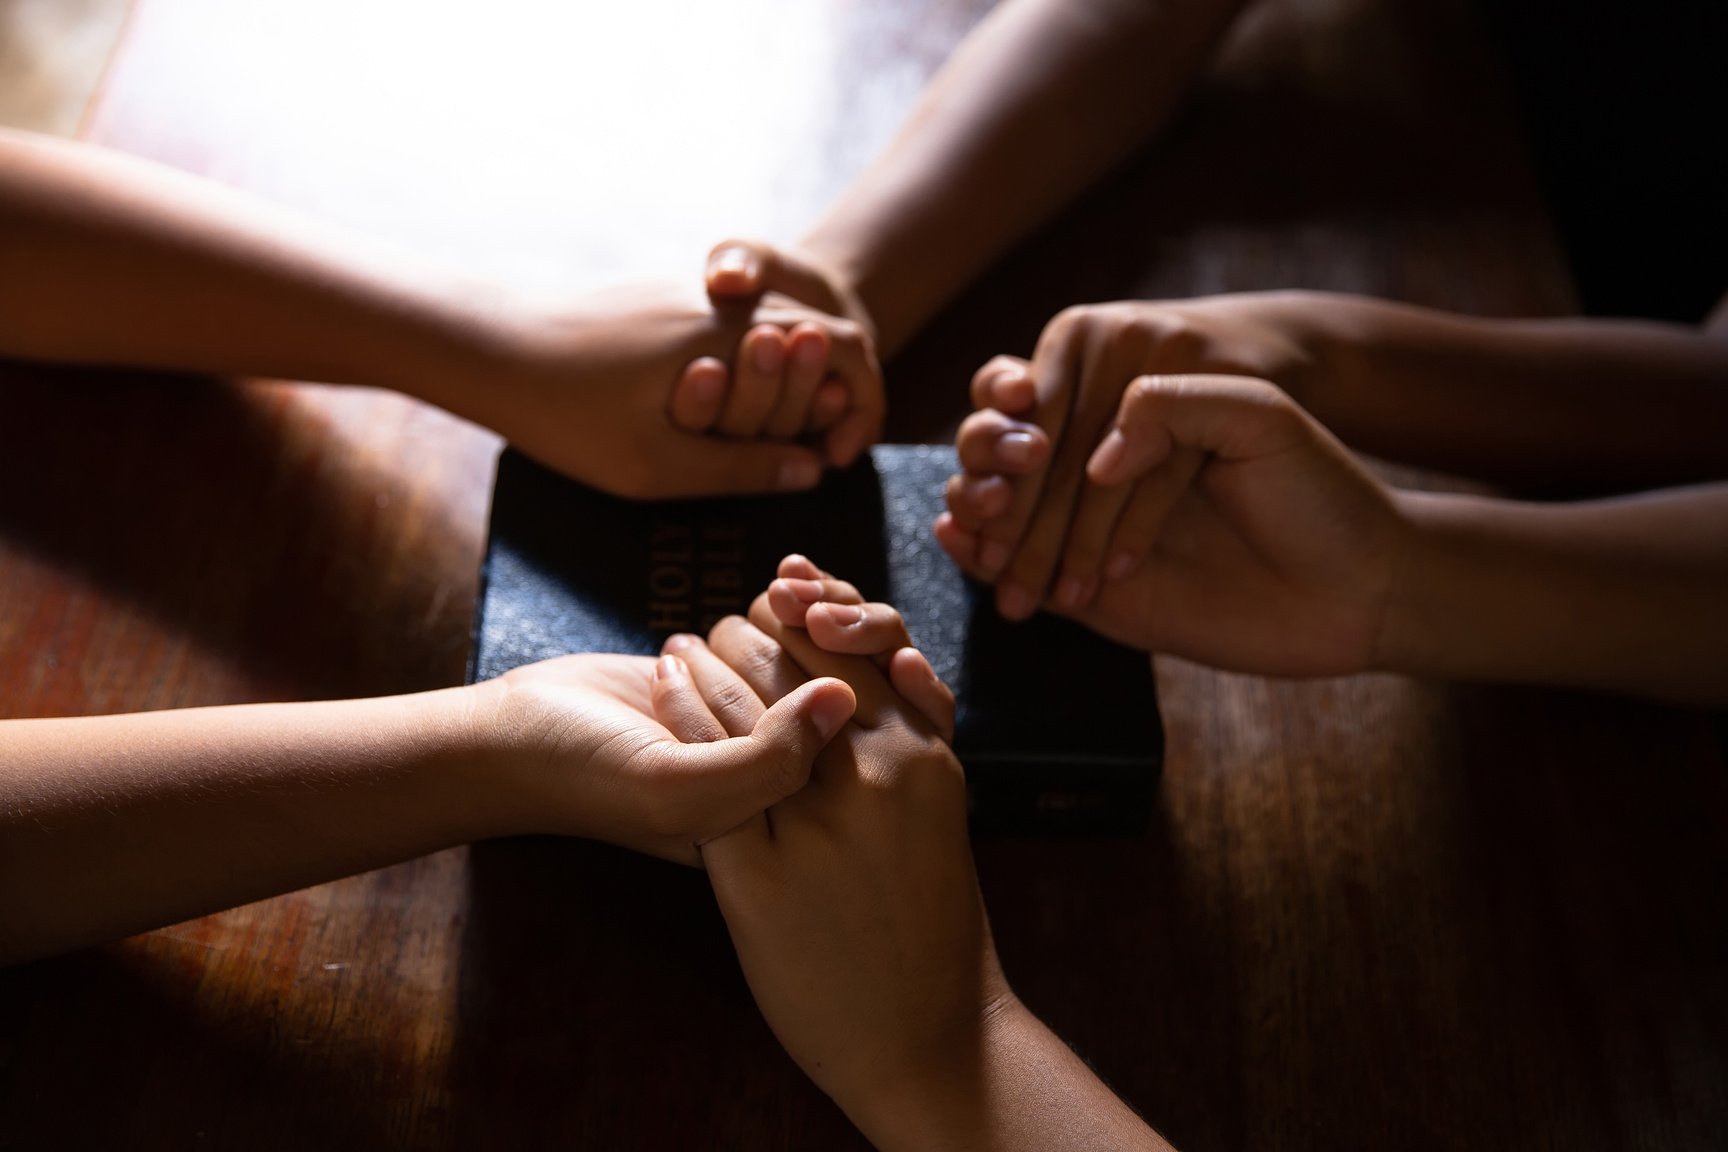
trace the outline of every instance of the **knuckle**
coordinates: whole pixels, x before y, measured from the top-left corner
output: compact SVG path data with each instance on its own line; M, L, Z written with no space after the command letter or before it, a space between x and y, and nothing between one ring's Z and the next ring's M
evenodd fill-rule
M1154 405L1167 386L1168 378L1151 375L1143 375L1135 378L1129 385L1125 394L1130 409L1147 409Z
M1179 317L1171 320L1161 335L1159 342L1160 359L1177 366L1184 366L1198 360L1206 347L1206 337L1191 321Z
M754 694L744 685L734 682L729 682L718 686L713 690L710 704L714 711L735 715L747 714L749 705L755 703Z
M1058 312L1046 328L1047 332L1054 330L1059 334L1069 329L1086 325L1099 311L1096 305L1078 304L1065 307Z
M711 626L708 637L708 645L725 660L730 652L738 647L747 622L742 615L733 614L723 617Z

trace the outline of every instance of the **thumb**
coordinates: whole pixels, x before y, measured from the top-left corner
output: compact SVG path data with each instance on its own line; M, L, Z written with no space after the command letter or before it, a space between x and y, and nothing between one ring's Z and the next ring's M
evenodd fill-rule
M678 748L693 769L714 783L715 790L705 804L720 826L731 828L799 791L808 781L817 756L854 713L857 698L845 681L822 677L803 684L764 712L749 735L703 744L684 744Z
M710 251L705 270L706 291L714 305L753 305L766 290L763 284L763 265L768 251L767 246L753 241L731 239L721 242Z
M719 495L747 495L810 490L821 481L823 470L822 457L812 449L798 445L760 440L727 440L716 437L692 436L680 447L675 469L657 496L661 498Z
M833 314L840 314L842 305L825 274L804 260L761 241L729 239L711 249L706 268L706 288L711 301L717 307L754 307L765 293L777 292L816 309Z

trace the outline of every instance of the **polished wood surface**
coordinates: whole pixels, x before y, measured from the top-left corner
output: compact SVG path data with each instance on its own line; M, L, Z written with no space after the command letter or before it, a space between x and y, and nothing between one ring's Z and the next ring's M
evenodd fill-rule
M1157 662L1170 753L1151 832L1129 841L981 841L978 861L1005 967L1020 993L1131 1103L1186 1148L1715 1148L1728 1126L1728 776L1705 721L1681 710L1579 694L1421 684L1387 676L1285 684ZM0 974L0 1148L848 1148L863 1142L779 1050L750 1002L701 876L597 845L534 839L458 850ZM892 130L919 85L987 4L664 0L632 5L425 5L403 0L141 0L88 129L95 139L239 184L487 273L557 292L647 275L695 275L708 243L733 231L791 238ZM0 383L0 715L48 715L411 690L462 677L495 438L426 407L382 393L4 366ZM1493 315L1565 313L1571 292L1512 128L1494 56L1459 1L1275 0L1246 24L1176 130L994 271L893 365L898 436L925 439L953 426L969 372L994 351L1027 352L1044 318L1075 300L1298 285L1353 290Z

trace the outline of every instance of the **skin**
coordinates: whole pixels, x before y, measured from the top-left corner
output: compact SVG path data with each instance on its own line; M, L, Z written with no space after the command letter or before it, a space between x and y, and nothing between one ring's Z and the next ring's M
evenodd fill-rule
M825 353L814 339L794 328L778 356L743 356L734 375L712 357L689 364L672 392L671 411L679 426L695 434L733 428L744 434L759 418L763 436L784 438L821 433L828 458L839 466L849 464L879 437L885 408L874 325L861 300L831 272L802 257L746 240L727 240L710 251L706 272L707 291L717 314L726 317L748 316L761 308L812 307L828 317L828 325L856 340L865 351L865 371L843 376L824 360ZM710 389L714 402L701 409L685 400L693 390Z
M1388 459L1462 473L1524 489L1577 494L1703 481L1727 474L1722 306L1712 332L1631 321L1486 321L1365 299L1309 293L1273 293L1205 301L1134 302L1069 309L1051 320L1033 361L985 366L995 380L960 445L967 470L950 489L950 515L986 541L973 574L998 583L998 607L1010 618L1025 618L1042 605L1073 613L1138 566L1157 494L1106 491L1084 483L1082 467L1129 381L1145 373L1233 373L1271 380L1286 388L1349 445ZM887 357L1000 255L1158 131L1245 5L1219 0L1182 4L1012 0L996 8L940 71L891 146L848 189L795 250L736 240L717 249L707 274L710 296L735 305L776 290L858 323ZM1036 157L1039 180L1023 179L1027 157Z
M794 1059L850 1116L874 1145L884 1149L1162 1149L1166 1146L1018 1001L1005 981L991 939L967 839L963 775L947 744L953 703L916 651L903 646L905 627L889 606L856 603L855 591L791 557L774 586L754 603L748 620L734 617L716 627L707 645L695 637L675 637L668 659L687 664L693 675L656 701L666 726L696 740L749 725L753 714L814 675L843 679L856 693L858 710L819 761L807 788L703 846L703 857L750 986L769 1023ZM806 600L804 581L839 600ZM896 690L901 682L920 686L915 700Z
M1728 613L1720 592L1728 580L1728 484L1695 485L1611 499L1556 504L1396 491L1381 483L1290 397L1268 381L1222 376L1138 377L1123 395L1117 419L1086 462L1088 482L1112 490L1138 484L1153 511L1143 522L1143 563L1130 575L1105 583L1091 603L1063 613L1126 644L1239 671L1300 676L1379 670L1466 679L1575 685L1715 704L1728 700L1728 676L1721 655L1728 643ZM938 538L963 569L978 572L982 537L946 514L937 523Z
M853 692L837 680L814 680L732 739L687 745L654 718L655 660L592 654L542 662L480 685L381 699L220 707L101 717L0 721L0 963L27 960L163 925L486 837L532 833L593 837L696 866L698 842L724 832L803 786L816 751L852 713Z
M1141 374L1229 373L1274 381L1349 445L1380 457L1546 492L1607 491L1710 480L1728 472L1728 340L1703 330L1650 322L1581 320L1484 320L1359 297L1306 291L1232 295L1180 302L1122 302L1068 308L1047 325L1031 362L1002 356L982 368L972 383L977 412L964 423L957 441L965 473L949 484L949 510L962 526L981 535L978 575L997 583L999 607L1011 618L1025 618L1042 602L1070 611L1091 601L1105 580L1124 577L1140 562L1145 542L1135 490L1085 484L1084 463L1107 429L1129 383Z
M725 437L786 427L737 419L711 436L681 431L667 411L669 385L694 357L750 357L789 341L797 360L822 347L830 376L864 392L876 375L873 357L856 326L791 303L718 315L697 292L647 285L548 306L496 286L467 282L216 184L86 145L0 130L0 357L311 380L397 389L487 425L553 468L617 494L642 498L806 488L818 482L826 457L810 444ZM700 389L685 404L712 403Z
M788 250L742 239L718 245L708 266L707 289L718 305L745 309L768 291L857 323L886 360L994 262L1162 129L1248 0L1007 0L993 9L939 70L890 146L852 182L802 242ZM881 427L880 394L853 396ZM1036 158L1037 179L1026 179L1028 157ZM737 380L741 392L757 385Z

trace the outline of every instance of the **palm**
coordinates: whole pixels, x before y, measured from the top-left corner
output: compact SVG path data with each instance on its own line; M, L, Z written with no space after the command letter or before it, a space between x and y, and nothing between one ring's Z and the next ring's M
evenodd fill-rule
M689 783L666 777L668 759L652 754L680 744L674 735L654 718L651 694L652 658L611 654L565 656L508 672L505 679L524 702L521 738L528 753L520 759L534 777L526 794L537 798L539 820L553 830L602 839L693 866L701 862L693 846L696 834L662 835L641 813L655 811L653 796Z

